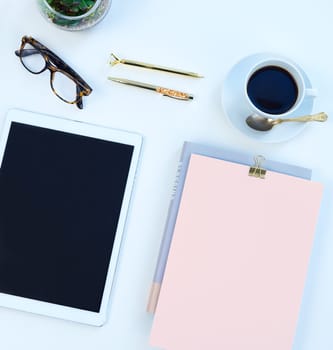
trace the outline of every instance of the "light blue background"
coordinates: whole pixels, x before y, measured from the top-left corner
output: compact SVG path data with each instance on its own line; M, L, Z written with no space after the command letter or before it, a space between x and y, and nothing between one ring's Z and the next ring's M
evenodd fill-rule
M332 149L333 145L333 54L332 43L333 23L332 19L333 5L330 0L263 1L175 0L162 1L150 0L114 0L110 12L102 22L90 30L77 33L61 31L45 21L40 15L34 0L10 1L0 0L1 9L0 102L0 125L8 109L15 107L94 123L137 132L144 136L144 147L128 219L122 253L120 258L116 284L112 294L108 323L102 329L11 310L0 308L0 350L69 350L73 349L88 350L150 350L148 343L152 319L145 311L146 304L166 218L182 145L185 140L256 154L262 154L270 159L313 169L313 179L323 183L325 191L293 350L333 350L333 217L332 213L333 175ZM319 92L314 108L315 112L326 111L331 118L324 124L310 124L295 138L279 144L263 144L247 138L229 124L221 105L221 90L223 79L234 64L242 58L256 52L274 52L289 57L303 68ZM23 35L31 35L54 51L76 70L95 90L84 101L85 106L82 111L63 103L53 95L49 87L49 73L35 76L27 72L14 54ZM113 51L121 57L182 68L204 74L205 79L194 79L122 66L110 68L108 64L109 54ZM106 79L110 75L153 83L192 93L196 98L191 102L177 101L140 89L112 83Z

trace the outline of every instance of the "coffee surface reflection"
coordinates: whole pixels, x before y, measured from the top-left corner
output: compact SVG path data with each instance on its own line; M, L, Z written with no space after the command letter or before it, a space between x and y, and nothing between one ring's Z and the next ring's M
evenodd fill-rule
M261 68L254 72L250 77L247 84L247 94L254 106L263 112L275 115L286 113L295 105L299 94L297 84L292 75L286 70L278 66L270 65Z

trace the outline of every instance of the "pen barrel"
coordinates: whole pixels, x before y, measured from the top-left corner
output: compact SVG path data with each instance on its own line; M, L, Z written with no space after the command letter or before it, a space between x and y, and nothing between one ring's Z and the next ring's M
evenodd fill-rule
M193 99L193 96L187 93L171 89L161 87L157 87L155 91L169 97L182 100L188 100Z
M203 77L197 73L193 72L186 71L181 69L162 66L133 60L126 59L122 59L118 61L120 62L119 63L125 64L137 67L155 70L162 71L164 72L178 74L191 77L199 78Z

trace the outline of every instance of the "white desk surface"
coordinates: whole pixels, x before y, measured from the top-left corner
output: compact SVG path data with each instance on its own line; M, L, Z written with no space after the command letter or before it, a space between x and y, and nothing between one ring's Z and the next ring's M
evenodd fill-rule
M163 231L181 148L185 140L264 155L268 158L291 163L313 169L313 179L323 182L325 191L293 350L333 350L333 162L332 158L333 136L333 47L332 43L333 23L332 19L333 5L331 0L263 1L175 0L161 1L151 0L131 1L114 0L110 11L103 21L89 31L69 32L60 30L45 21L38 12L35 1L1 1L0 114L1 124L8 109L18 108L100 124L141 133L145 137L142 158L127 224L126 236L120 260L117 282L112 296L108 322L104 327L98 328L7 309L0 307L0 349L5 350L68 350L73 349L88 350L151 350L148 342L152 317L144 312ZM304 68L319 93L313 111L326 111L331 118L325 125L311 124L297 138L278 144L264 144L248 139L230 126L222 110L220 99L222 81L233 64L246 55L263 51L275 52L291 58ZM13 52L18 49L23 35L31 35L53 50L84 77L94 90L90 96L84 99L84 110L63 103L51 93L48 73L36 76L26 72ZM204 79L193 79L121 66L110 68L107 63L111 50L123 57L189 69L204 74ZM106 77L110 74L138 80L149 81L191 92L198 98L191 102L176 101L145 90L109 82Z

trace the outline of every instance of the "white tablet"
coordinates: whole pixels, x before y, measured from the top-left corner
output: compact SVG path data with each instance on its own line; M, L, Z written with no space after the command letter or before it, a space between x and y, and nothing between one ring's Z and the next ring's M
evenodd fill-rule
M140 135L89 124L18 110L11 110L8 114L1 135L0 146L0 305L7 307L94 325L102 325L106 319L108 301L114 278L118 257L142 142Z

